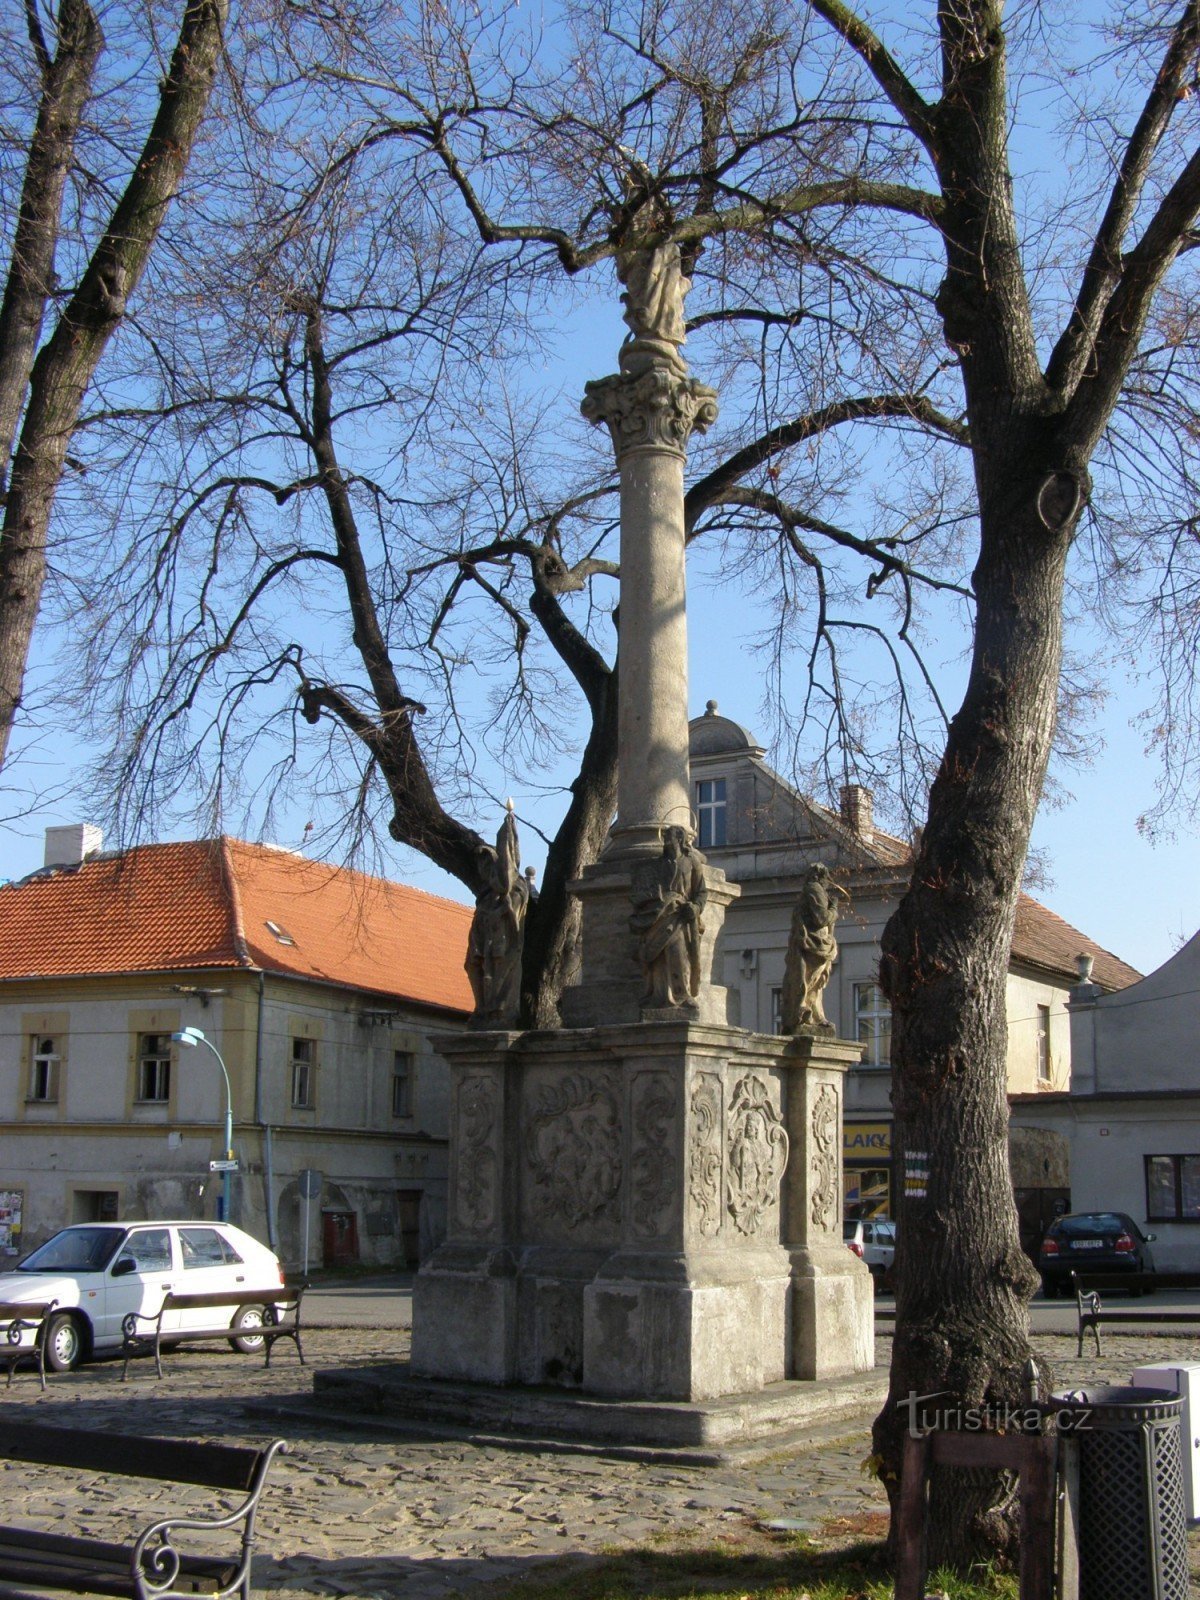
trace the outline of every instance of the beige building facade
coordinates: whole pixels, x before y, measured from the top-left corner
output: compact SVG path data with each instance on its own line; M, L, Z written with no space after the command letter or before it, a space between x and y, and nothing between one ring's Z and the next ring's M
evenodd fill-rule
M228 1179L229 1219L271 1245L287 1263L415 1264L445 1232L447 1071L429 1036L461 1029L470 1003L462 968L470 910L396 885L341 872L284 851L220 839L62 861L0 891L0 1214L0 1251L23 1252L65 1224L93 1219L218 1216L224 1208L226 1181L209 1163L223 1160L227 1069L237 1170ZM189 1048L171 1037L186 1028L200 1029L208 1045Z
M843 1159L847 1215L894 1215L895 1161L891 1138L889 1006L878 985L879 942L884 927L907 884L911 861L910 845L875 826L870 792L853 785L843 789L838 813L801 794L766 763L766 750L712 703L690 726L691 774L700 848L742 891L726 912L719 960L730 995L730 1020L753 1030L777 1031L791 914L803 875L812 862L823 862L850 897L838 922L839 956L825 994L825 1011L840 1035L863 1043L863 1059L846 1081ZM1098 983L1107 991L1134 982L1140 975L1031 898L1022 895L1007 983L1009 1093L1052 1096L1070 1084L1071 1040L1068 997L1078 979L1076 957L1089 954ZM1067 1186L1065 1145L1016 1134L1012 1148L1014 1183L1029 1236L1062 1204Z

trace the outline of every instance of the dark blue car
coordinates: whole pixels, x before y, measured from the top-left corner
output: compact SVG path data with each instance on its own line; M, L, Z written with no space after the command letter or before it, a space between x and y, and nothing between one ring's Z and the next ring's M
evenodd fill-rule
M1039 1254L1039 1264L1046 1298L1071 1292L1070 1275L1073 1271L1151 1273L1156 1270L1149 1246L1155 1235L1143 1233L1133 1218L1124 1213L1098 1212L1065 1215L1056 1219L1045 1234Z

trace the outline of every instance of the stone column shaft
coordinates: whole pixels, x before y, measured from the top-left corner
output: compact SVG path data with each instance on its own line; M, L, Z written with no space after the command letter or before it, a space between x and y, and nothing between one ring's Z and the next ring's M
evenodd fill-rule
M621 560L620 639L621 678L618 714L618 810L608 854L659 853L662 826L668 823L690 825L691 811L688 771L688 708L685 549L683 518L683 455L673 450L645 448L625 451L620 458Z
M618 816L604 854L610 858L659 853L664 825L690 826L683 472L689 435L706 430L717 416L716 392L691 377L679 350L686 329L682 305L690 284L682 275L678 246L667 244L634 249L618 258L618 272L626 288L624 317L632 333L620 351L619 374L588 383L582 409L589 421L609 426L620 474L621 563Z

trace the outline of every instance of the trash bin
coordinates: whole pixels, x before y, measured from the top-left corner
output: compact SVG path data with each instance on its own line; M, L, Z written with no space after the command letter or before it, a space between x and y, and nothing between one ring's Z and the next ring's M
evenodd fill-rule
M1096 1386L1050 1397L1061 1439L1076 1443L1079 1463L1079 1505L1078 1528L1080 1600L1188 1600L1189 1590L1180 1427L1181 1397L1168 1391L1120 1386Z

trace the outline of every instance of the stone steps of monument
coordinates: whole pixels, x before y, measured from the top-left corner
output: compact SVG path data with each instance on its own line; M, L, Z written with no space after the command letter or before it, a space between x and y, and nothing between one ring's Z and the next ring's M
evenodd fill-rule
M877 1404L823 1425L783 1431L759 1439L717 1448L609 1443L512 1431L488 1431L480 1428L348 1410L340 1399L330 1394L320 1398L308 1395L251 1402L240 1409L248 1416L306 1422L324 1432L342 1432L350 1436L366 1433L390 1439L429 1442L449 1441L470 1443L479 1447L534 1454L580 1455L652 1465L710 1468L757 1463L823 1447L842 1445L859 1437L869 1449L869 1432Z
M795 1449L816 1442L850 1436L866 1428L886 1394L886 1374L881 1371L817 1383L788 1382L771 1385L758 1393L703 1402L612 1401L565 1390L466 1384L413 1377L402 1362L384 1366L317 1372L312 1394L253 1403L251 1413L300 1416L320 1425L425 1437L455 1438L522 1449L594 1453L636 1460L707 1466Z

